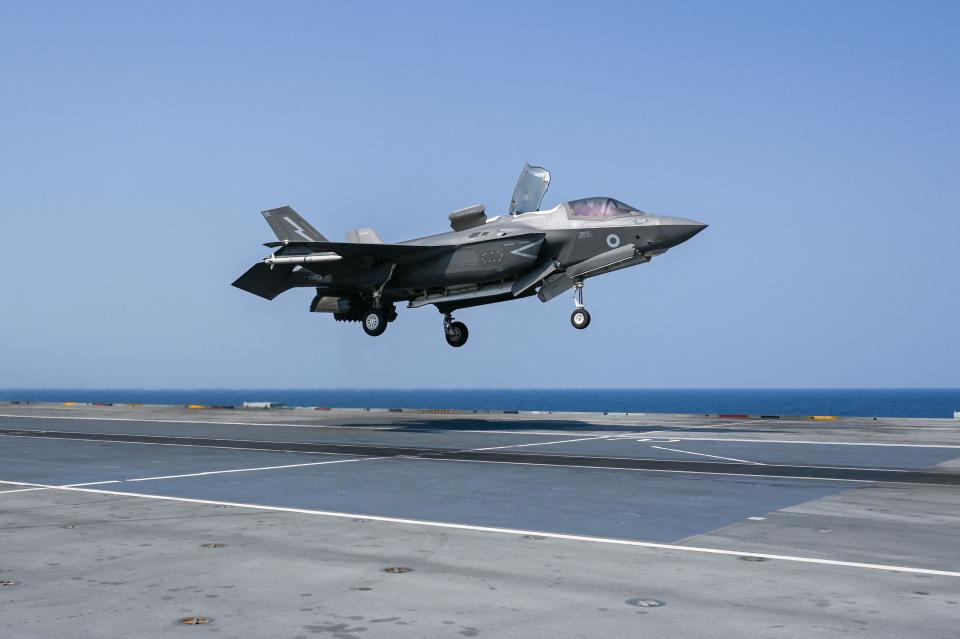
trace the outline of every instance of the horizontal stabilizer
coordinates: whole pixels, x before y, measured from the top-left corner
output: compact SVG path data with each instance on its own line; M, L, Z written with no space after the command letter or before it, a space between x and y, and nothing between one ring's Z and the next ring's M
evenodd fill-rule
M295 285L292 281L291 274L295 266L290 265L279 265L272 268L262 263L258 263L249 269L235 281L231 284L235 287L266 299L271 300Z
M303 241L320 242L328 240L290 207L285 206L279 208L263 211L262 214L273 231L282 242Z

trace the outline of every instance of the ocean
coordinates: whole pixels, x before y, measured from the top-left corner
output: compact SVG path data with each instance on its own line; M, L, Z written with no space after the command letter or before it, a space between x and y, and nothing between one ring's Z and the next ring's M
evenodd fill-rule
M239 406L245 401L269 401L294 406L492 410L687 413L699 414L732 413L775 415L822 415L888 417L926 417L949 418L960 409L960 389L476 389L464 390L442 389L411 390L305 389L0 389L0 401L137 403L182 405L193 404Z

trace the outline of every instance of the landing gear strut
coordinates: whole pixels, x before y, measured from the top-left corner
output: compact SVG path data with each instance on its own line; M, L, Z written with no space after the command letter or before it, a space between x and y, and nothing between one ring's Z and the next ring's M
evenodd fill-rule
M576 280L574 286L574 301L576 308L571 316L571 323L577 329L585 329L590 323L590 313L584 308L583 301L583 280Z
M371 307L366 310L363 314L362 321L363 328L366 333L371 336L378 336L383 334L387 328L388 322L393 321L396 317L395 306L391 303L384 305L381 300L383 291L386 285L392 277L397 264L390 264L388 273L382 283L372 291L372 300Z
M445 337L448 344L454 347L459 347L465 344L469 335L467 327L464 323L457 321L452 321L454 317L449 313L445 313L443 322Z

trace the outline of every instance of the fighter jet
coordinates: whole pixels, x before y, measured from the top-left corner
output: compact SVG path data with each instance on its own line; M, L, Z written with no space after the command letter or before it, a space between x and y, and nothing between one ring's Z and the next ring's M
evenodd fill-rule
M264 245L277 250L245 272L232 285L270 301L291 288L308 287L317 291L308 308L311 312L331 314L336 321L359 322L367 335L380 336L397 316L396 304L406 301L408 309L434 305L443 316L444 338L453 348L466 344L468 327L451 315L459 309L535 296L545 303L573 288L574 310L570 319L575 329L586 329L592 319L583 302L584 282L591 277L645 263L702 231L708 225L689 219L653 215L610 197L594 197L566 202L544 211L539 208L551 181L549 171L526 163L517 183L507 214L488 218L482 204L451 212L448 217L452 231L393 244L385 243L371 227L349 231L345 242L331 242L288 206L267 210L262 213L279 240Z

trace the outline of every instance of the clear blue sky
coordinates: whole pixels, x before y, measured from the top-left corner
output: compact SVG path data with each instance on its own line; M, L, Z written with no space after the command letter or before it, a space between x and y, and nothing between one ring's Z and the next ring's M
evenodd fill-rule
M0 3L0 235L3 239L0 302L0 387L612 387L787 387L960 386L960 4L953 2L744 2L580 3L64 2ZM570 327L568 295L544 305L535 299L460 311L472 332L468 346L454 351L442 340L440 315L433 308L406 310L381 338L368 338L359 327L306 312L312 291L293 291L270 303L228 286L246 268L269 253L260 243L273 238L258 211L289 203L332 239L355 227L374 226L388 242L444 231L448 211L481 202L502 213L524 160L547 166L554 178L544 204L606 194L655 213L697 218L711 224L707 231L649 264L588 281L586 299L594 323L583 333Z

